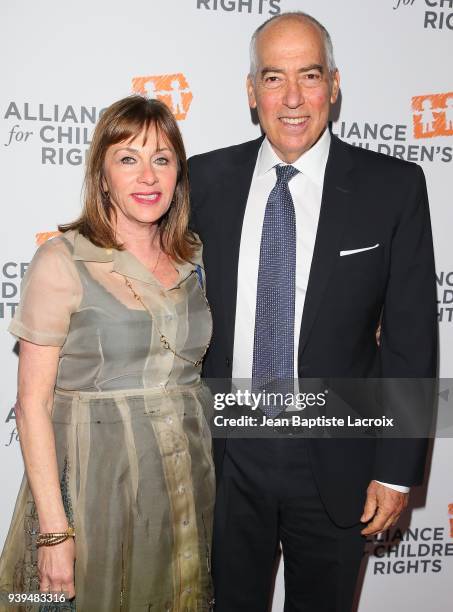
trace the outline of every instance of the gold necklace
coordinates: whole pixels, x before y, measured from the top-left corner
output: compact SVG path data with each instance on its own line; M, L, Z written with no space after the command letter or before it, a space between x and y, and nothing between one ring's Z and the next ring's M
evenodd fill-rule
M150 315L160 336L160 341L163 347L164 348L171 351L175 356L197 367L202 363L210 344L212 337L213 329L211 324L211 332L209 341L205 348L201 357L195 361L189 359L176 352L171 346L167 338L160 330L156 323L152 313L145 303L140 295L136 292L128 278L124 276L126 285L132 293L134 297ZM209 311L211 312L209 304L203 291L203 295Z

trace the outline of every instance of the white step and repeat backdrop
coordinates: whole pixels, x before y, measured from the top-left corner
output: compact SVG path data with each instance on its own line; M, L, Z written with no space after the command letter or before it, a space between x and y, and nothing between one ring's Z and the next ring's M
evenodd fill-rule
M2 86L0 90L0 153L2 208L0 255L0 357L2 366L0 444L1 513L0 520L0 546L4 540L23 468L13 413L17 361L13 339L5 330L18 303L20 281L37 245L60 223L74 218L78 212L85 155L93 127L103 107L135 90L164 100L178 117L189 155L258 137L259 129L251 120L244 89L248 66L248 41L253 30L268 17L287 10L305 10L321 20L331 32L342 79L341 109L332 130L351 143L420 163L426 173L430 196L435 241L439 302L441 376L453 376L453 211L451 203L453 144L453 86L451 63L453 52L453 0L245 0L80 0L76 2L18 0L0 5L0 56L2 60ZM370 542L363 566L363 583L358 612L377 612L381 610L447 612L453 608L453 446L449 438L438 438L433 447L428 486L415 492L412 509L401 526L406 530L392 530L383 542ZM283 585L280 571L274 599L274 612L283 611ZM449 388L443 385L439 402L448 400Z

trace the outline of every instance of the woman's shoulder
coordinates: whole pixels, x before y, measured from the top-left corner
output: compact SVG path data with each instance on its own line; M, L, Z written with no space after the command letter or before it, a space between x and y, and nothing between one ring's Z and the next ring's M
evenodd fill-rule
M74 262L72 257L74 246L74 242L77 232L71 230L65 233L60 233L48 239L39 246L34 255L30 265L31 269L35 268L48 267L49 271L64 268L66 269L74 267Z
M74 229L63 233L61 232L54 235L41 244L35 253L47 255L55 254L53 256L72 254L77 233Z

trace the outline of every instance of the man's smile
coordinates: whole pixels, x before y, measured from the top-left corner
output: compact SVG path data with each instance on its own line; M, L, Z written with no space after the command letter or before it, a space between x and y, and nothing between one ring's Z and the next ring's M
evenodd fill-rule
M309 117L304 116L306 117L280 117L279 120L283 123L287 125L300 125L304 124L308 122L309 118Z

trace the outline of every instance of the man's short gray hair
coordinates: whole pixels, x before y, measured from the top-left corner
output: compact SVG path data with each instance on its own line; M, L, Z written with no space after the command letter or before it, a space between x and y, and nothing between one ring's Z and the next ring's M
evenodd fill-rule
M273 22L281 19L290 18L298 19L312 24L320 30L323 40L325 53L328 69L330 74L334 73L336 69L332 40L328 31L320 22L310 15L301 11L292 11L276 15L270 18L258 27L253 34L250 43L250 76L255 77L257 69L257 38L261 31Z

